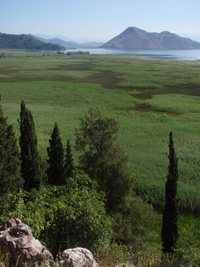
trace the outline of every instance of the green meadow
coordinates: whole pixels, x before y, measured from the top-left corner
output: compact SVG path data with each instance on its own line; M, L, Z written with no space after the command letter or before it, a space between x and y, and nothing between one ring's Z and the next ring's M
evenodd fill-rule
M1 102L4 114L8 117L8 121L14 126L16 136L19 137L19 127L18 123L21 99L24 99L27 107L32 111L37 133L39 150L43 160L48 156L46 151L55 122L57 122L61 133L63 145L70 139L73 146L75 140L74 133L79 124L79 118L84 116L90 107L99 107L104 114L114 116L120 123L119 142L129 157L129 167L133 175L138 178L138 184L137 193L150 202L157 208L162 208L164 199L164 192L166 177L168 170L168 153L169 132L173 130L174 143L179 162L179 182L178 191L180 210L189 213L198 213L200 209L200 95L200 61L179 61L141 58L131 55L74 55L70 56L46 53L24 53L7 52L5 57L0 57L0 86ZM78 153L73 148L74 159L78 163Z

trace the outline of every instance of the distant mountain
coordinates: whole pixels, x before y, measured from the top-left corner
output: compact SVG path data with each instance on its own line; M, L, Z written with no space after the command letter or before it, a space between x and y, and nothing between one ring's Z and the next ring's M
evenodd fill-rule
M199 43L188 38L181 37L175 34L171 33L167 31L164 31L160 33L150 33L135 27L129 27L119 35L115 37L103 45L102 48L123 49L153 49L157 50L166 49L200 49L200 43Z
M37 33L39 34L35 34L35 36L46 39L52 39L56 38L66 41L72 41L71 38L68 38L62 35L57 34L59 35L52 35ZM29 35L31 35L30 33Z
M189 38L195 41L200 42L200 34L190 34L184 33L181 35L187 38Z
M56 51L65 50L65 48L57 44L45 43L29 35L24 34L18 35L10 34L0 33L0 48L3 49L20 49L37 50L52 51Z
M59 38L47 39L40 37L35 35L29 34L30 36L34 37L34 38L39 40L45 43L57 44L63 46L65 48L78 48L78 44L77 46L76 42L70 41L65 41Z
M47 43L58 44L66 48L67 49L88 48L96 48L101 46L104 44L101 42L92 42L80 43L73 41L65 41L59 38L47 39L35 35L29 34L31 36L43 42Z
M97 48L101 47L104 43L102 42L88 42L79 44L81 46L79 47L92 48Z
M50 35L44 34L38 33L40 34L35 34L35 36L46 39L55 39L55 38L63 40L67 42L73 42L81 44L84 43L89 43L94 42L101 43L105 43L104 41L100 41L95 39L87 38L81 38L75 39L69 38L63 35ZM29 35L31 35L30 33Z

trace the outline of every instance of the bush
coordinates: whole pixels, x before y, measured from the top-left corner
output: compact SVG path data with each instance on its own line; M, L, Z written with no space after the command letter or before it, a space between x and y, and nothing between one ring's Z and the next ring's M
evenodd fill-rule
M53 254L55 256L58 252L70 247L82 246L86 247L94 252L104 247L109 245L111 234L111 223L109 218L106 214L103 201L104 195L96 191L97 184L89 178L85 173L75 172L72 178L69 178L66 184L61 186L41 186L40 190L33 189L30 193L21 192L19 195L9 195L7 199L7 206L4 210L4 214L1 216L0 221L4 222L10 218L17 217L32 228L33 234L43 242Z

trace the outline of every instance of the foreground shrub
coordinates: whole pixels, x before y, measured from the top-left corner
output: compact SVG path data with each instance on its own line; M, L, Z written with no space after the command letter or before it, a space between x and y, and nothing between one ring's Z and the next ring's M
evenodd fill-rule
M72 178L69 178L66 184L62 186L41 186L40 190L32 190L29 194L22 192L15 196L10 194L7 199L7 205L5 204L4 212L0 218L1 223L13 217L17 217L32 228L33 234L43 242L52 253L55 256L58 252L70 247L74 247L81 246L86 247L94 252L95 251L109 245L111 234L111 223L109 217L106 215L103 200L103 194L97 192L96 190L97 184L84 174L75 172Z
M119 211L111 215L113 224L113 239L119 244L124 244L131 252L135 254L142 250L146 250L146 247L149 241L155 239L155 233L149 229L152 229L153 225L156 227L157 222L160 220L159 215L155 212L153 210L152 206L143 201L140 197L133 195L127 197L124 202L118 210Z

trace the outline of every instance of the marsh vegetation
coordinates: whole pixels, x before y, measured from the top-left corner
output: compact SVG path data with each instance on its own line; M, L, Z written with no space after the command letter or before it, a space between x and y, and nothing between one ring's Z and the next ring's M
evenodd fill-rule
M4 113L8 118L9 123L13 125L18 139L20 134L18 122L21 102L22 98L33 114L38 141L38 149L43 161L47 159L47 149L50 136L55 122L59 125L60 133L64 144L70 140L74 157L74 165L78 165L78 159L80 152L75 150L75 129L79 124L79 119L92 107L98 107L104 115L116 118L120 125L118 138L123 150L127 152L129 158L128 169L137 180L136 193L149 203L153 205L158 213L163 210L165 196L164 194L168 163L168 132L173 131L174 141L179 162L179 175L178 188L179 210L181 214L179 219L180 237L179 242L184 249L199 251L199 240L200 236L198 215L200 210L200 125L200 61L176 61L170 60L140 59L132 55L74 55L50 54L34 53L15 53L9 52L9 56L0 57L0 93L2 98L1 103ZM149 230L154 236L150 242L151 246L159 247L160 241L161 220L157 218L157 228Z

